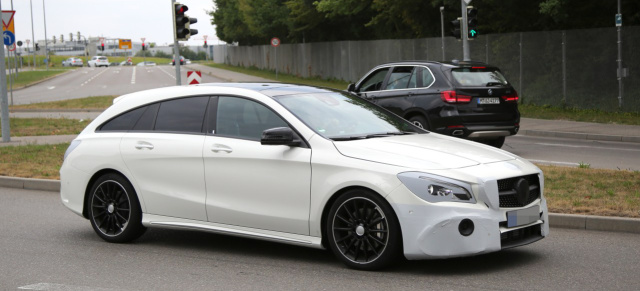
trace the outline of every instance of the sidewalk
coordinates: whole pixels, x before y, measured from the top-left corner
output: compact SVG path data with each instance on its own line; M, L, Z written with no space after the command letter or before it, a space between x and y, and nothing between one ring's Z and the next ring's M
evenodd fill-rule
M640 143L640 126L628 125L605 124L581 122L558 120L548 120L525 118L521 118L519 135L571 138L576 139L596 140L605 141L616 141Z

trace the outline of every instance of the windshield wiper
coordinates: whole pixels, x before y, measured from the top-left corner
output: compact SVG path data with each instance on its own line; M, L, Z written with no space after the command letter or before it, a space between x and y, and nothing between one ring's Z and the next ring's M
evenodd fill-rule
M381 133L365 135L352 136L342 137L331 137L330 139L334 140L335 141L343 141L354 140L365 139L374 138L385 137L401 135L416 134L418 134L415 132L389 132L385 133Z

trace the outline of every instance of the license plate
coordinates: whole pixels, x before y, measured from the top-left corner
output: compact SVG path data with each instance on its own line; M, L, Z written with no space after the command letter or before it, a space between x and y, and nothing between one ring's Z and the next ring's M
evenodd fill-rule
M507 227L515 227L532 223L540 219L540 213L539 204L529 208L507 212Z
M499 98L477 98L477 103L480 104L500 104L500 102Z

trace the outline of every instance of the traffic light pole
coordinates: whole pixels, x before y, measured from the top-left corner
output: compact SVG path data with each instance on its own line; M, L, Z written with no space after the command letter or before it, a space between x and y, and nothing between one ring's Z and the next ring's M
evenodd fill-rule
M466 0L461 0L461 6L462 22L461 20L462 28L461 36L463 47L463 60L466 61L470 61L470 52L468 38L468 25L467 8L467 4L471 2L471 0L465 1Z
M180 86L181 85L180 64L180 60L179 43L176 34L176 25L175 21L173 21L174 39L174 61L176 73L176 85ZM173 0L171 2L171 7L173 15L173 19L175 19L175 13L176 15L174 3L177 1Z

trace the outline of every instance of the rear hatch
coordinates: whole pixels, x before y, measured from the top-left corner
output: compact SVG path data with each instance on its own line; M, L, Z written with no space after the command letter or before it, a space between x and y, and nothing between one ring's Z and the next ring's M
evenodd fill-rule
M456 90L449 94L449 98L444 98L446 102L456 105L459 115L465 123L496 124L508 121L513 121L519 118L517 107L518 96L516 91L496 67L484 66L463 66L451 68L450 77Z

